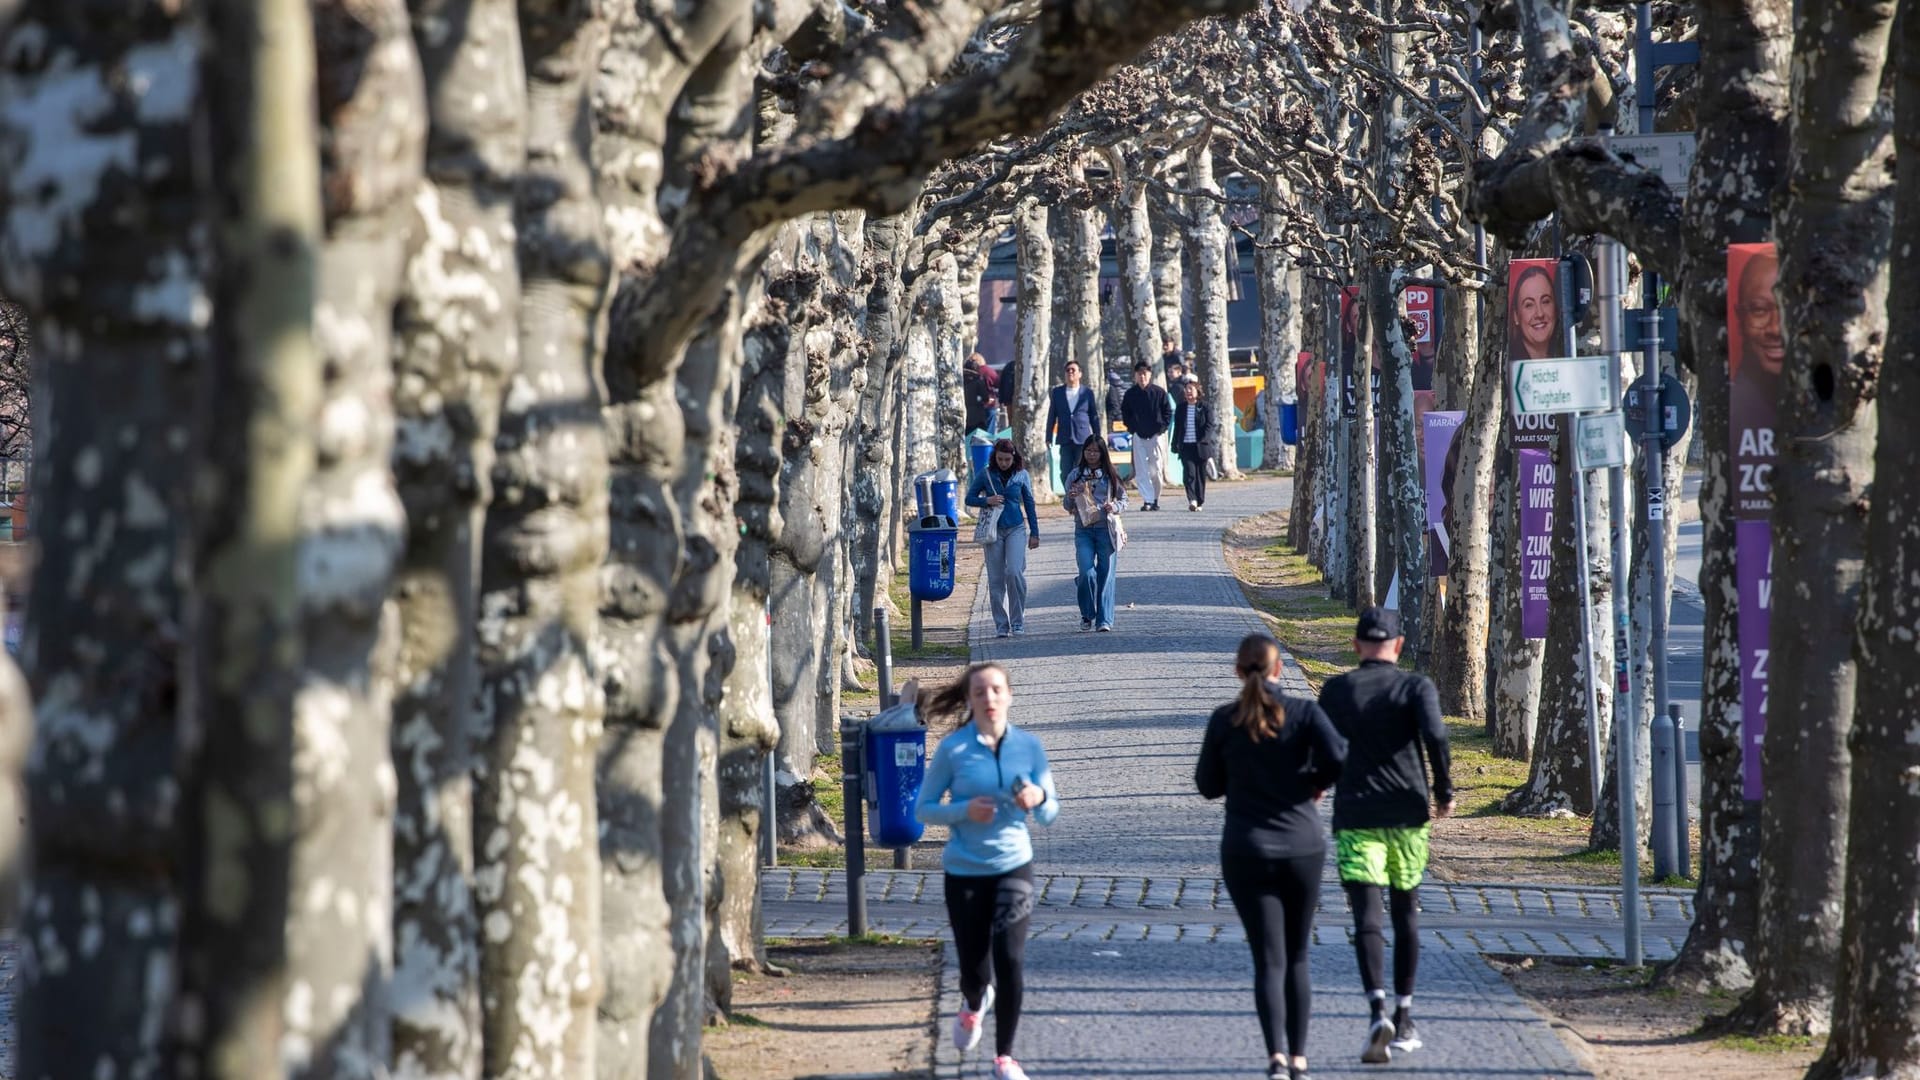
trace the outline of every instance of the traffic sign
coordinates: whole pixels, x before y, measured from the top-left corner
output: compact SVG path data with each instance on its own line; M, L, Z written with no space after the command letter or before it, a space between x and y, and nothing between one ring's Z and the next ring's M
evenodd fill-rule
M1637 164L1659 174L1670 190L1684 199L1696 147L1696 135L1692 132L1619 135L1608 138L1608 148L1618 156L1631 159Z
M1610 382L1616 358L1609 354L1578 357L1512 361L1509 366L1509 382L1513 414L1582 412L1610 408Z
M1626 428L1623 414L1617 410L1577 417L1576 465L1582 469L1610 468L1624 466L1627 460Z
M1660 390L1660 402L1662 414L1662 431L1661 438L1663 451L1671 451L1688 430L1691 422L1691 404L1681 380L1671 374L1663 374ZM1640 385L1636 383L1626 391L1623 403L1627 424L1636 437L1644 437L1646 423Z

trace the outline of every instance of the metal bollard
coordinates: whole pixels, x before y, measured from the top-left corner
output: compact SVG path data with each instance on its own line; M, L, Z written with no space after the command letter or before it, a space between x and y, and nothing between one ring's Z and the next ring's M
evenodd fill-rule
M842 719L841 746L843 785L848 937L858 937L867 933L867 911L864 890L865 858L865 831L863 790L863 723L856 719Z
M1677 751L1674 724L1669 716L1656 714L1652 724L1652 792L1653 796L1651 838L1655 879L1660 880L1671 878L1676 872L1675 836L1677 832L1673 764Z
M910 868L910 857L911 849L907 847L897 847L892 849L893 853L893 868L897 870L906 870Z
M916 597L911 600L911 648L917 653L923 649L923 642L922 601Z
M1691 813L1689 809L1689 785L1685 752L1685 733L1684 718L1680 704L1669 704L1669 716L1673 726L1675 751L1672 766L1675 793L1678 872L1682 877L1691 876Z
M875 643L874 651L879 688L880 704L883 709L888 708L897 703L892 680L892 660L889 616L885 608L876 607L874 611Z
M777 797L776 772L773 753L769 752L763 755L761 795L762 808L759 832L760 855L763 866L770 868L777 865Z

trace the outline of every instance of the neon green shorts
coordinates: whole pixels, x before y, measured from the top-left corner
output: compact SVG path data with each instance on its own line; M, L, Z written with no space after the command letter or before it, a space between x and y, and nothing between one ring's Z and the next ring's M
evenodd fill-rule
M1418 826L1339 830L1334 833L1339 877L1343 883L1367 884L1409 892L1420 884L1428 862L1430 822Z

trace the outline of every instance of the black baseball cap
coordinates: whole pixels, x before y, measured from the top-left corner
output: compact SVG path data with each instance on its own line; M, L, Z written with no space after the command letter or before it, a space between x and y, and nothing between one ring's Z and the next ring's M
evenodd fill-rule
M1355 633L1355 639L1380 642L1389 641L1403 636L1398 611L1375 606L1363 610L1359 616Z

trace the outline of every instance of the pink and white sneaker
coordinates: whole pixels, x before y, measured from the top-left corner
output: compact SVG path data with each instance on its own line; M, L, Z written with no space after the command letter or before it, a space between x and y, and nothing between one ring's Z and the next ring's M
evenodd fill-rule
M1008 1056L1000 1056L995 1059L993 1076L995 1080L1031 1080L1017 1061Z
M978 1045L982 1037L984 1015L991 1009L995 999L995 989L990 982L984 990L979 1009L967 1010L963 997L962 1005L953 1022L952 1035L954 1046L962 1052L970 1051Z

